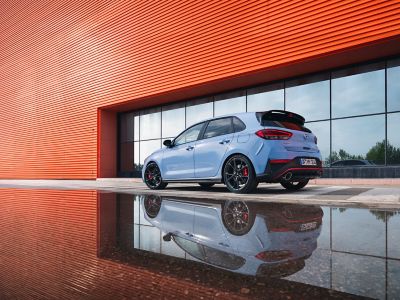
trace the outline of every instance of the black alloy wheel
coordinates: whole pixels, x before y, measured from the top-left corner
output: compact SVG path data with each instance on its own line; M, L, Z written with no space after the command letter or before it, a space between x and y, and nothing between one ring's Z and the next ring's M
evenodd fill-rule
M223 206L222 213L222 217L223 223L227 230L232 234L238 236L243 235L249 232L253 225L255 220L255 215L254 213L245 202L241 201L227 201Z
M290 191L296 191L301 189L307 185L309 181L308 179L307 179L296 182L288 181L281 181L280 184L286 189Z
M224 167L223 172L223 176L224 182L227 187L231 192L238 193L249 193L253 191L257 187L258 183L255 174L254 169L249 159L242 155L237 154L229 158Z
M208 189L215 185L215 183L209 183L203 182L205 183L201 182L203 183L198 183L202 189Z
M164 189L167 185L167 183L163 182L160 170L157 164L153 162L150 162L146 167L144 174L144 180L147 186L151 189L157 190L162 189Z
M146 195L144 199L144 206L147 216L151 218L155 218L158 214L161 208L161 206L162 200L160 196L152 195Z

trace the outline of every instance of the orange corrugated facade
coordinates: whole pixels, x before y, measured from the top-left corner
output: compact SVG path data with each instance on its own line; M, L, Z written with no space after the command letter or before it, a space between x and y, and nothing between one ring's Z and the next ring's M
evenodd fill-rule
M400 1L304 1L78 1L21 1L0 1L0 178L79 178L90 179L114 174L113 167L101 166L116 162L114 157L107 160L108 153L115 155L115 137L101 134L109 128L115 129L115 124L99 121L111 119L100 117L104 111L134 109L203 95L208 91L223 91L227 87L265 82L317 70L321 59L330 59L330 65L340 66L342 57L349 57L345 63L357 62L364 57L370 59L398 53L400 37ZM375 46L372 51L357 52Z

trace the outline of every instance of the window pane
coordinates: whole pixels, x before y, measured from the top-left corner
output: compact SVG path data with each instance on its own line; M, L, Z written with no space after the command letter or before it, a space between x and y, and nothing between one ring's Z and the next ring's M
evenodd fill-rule
M134 144L133 142L127 142L125 143L121 143L120 146L120 171L123 172L129 172L134 171Z
M186 127L188 127L196 123L213 117L213 102L211 96L210 98L194 100L192 101L188 101L186 104Z
M394 114L388 114L387 117L387 127L388 125L387 132L388 143L387 152L387 163L390 164L400 164L400 133L399 135L400 127L400 113L396 113Z
M204 138L209 138L222 135L231 133L233 132L231 118L224 118L222 119L221 119L210 121L205 131L203 139Z
M306 127L311 130L313 134L317 137L318 141L317 144L322 156L323 165L326 166L329 164L328 160L330 153L330 126L329 121L322 121L324 122L320 122L306 123L305 126Z
M160 108L156 108L147 110L141 112L140 119L140 139L143 140L150 139L161 138L161 115Z
M400 59L396 59L388 62L387 77L387 96L388 100L387 107L388 111L400 111Z
M134 151L133 149L134 155L134 170L137 171L141 171L142 167L141 163L140 165L139 152L139 147L140 143L138 142L134 142Z
M272 110L276 109L280 110L284 110L284 94L283 83L276 83L278 84L273 84L265 86L253 88L247 91L247 111L252 112Z
M149 141L144 141L140 142L140 162L141 166L143 166L144 160L151 154L156 150L161 148L161 140L151 140Z
M185 109L184 104L175 104L173 105L166 106L162 108L162 137L174 137L176 136L185 129Z
M139 132L140 124L140 118L139 113L135 113L134 118L134 141L139 141L140 136Z
M330 105L329 101L330 97L330 93L329 74L322 74L324 75L319 75L288 81L286 87L286 110L294 112L303 116L308 121L327 119L330 119Z
M174 144L176 145L180 145L186 143L192 142L197 140L200 132L204 124L205 123L201 123L196 125L188 129L179 136L176 139Z
M246 98L245 91L242 91L238 92L234 92L232 93L215 96L215 101L214 105L215 111L215 116L219 116L227 114L231 114L241 112L245 112L246 110Z
M359 164L366 164L361 160L371 160L375 164L384 164L384 146L382 149L382 144L384 144L385 134L385 119L384 115L380 115L376 116L372 116L355 118L351 119L335 120L332 121L332 155L331 162L352 159L359 160Z
M121 114L119 118L120 134L120 142L129 142L134 140L134 114L132 113L124 113L126 114Z
M376 113L380 113L385 111L385 74L382 63L372 65L348 69L332 73L332 117L340 117Z

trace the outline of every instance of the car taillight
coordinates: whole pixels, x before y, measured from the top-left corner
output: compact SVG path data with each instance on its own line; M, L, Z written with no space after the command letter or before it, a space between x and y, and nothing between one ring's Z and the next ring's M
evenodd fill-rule
M271 129L264 129L256 132L256 135L264 139L273 140L287 140L291 138L293 134L290 132L281 130Z
M255 257L263 261L267 262L271 262L278 261L289 258L292 254L290 251L286 250L282 250L278 251L266 251L258 253Z

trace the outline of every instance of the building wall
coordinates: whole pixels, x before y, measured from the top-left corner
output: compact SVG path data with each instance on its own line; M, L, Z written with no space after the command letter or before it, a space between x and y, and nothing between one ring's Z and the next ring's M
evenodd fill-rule
M1 2L0 37L0 124L1 132L0 155L0 178L92 178L116 175L115 157L115 132L105 129L115 127L115 114L111 113L101 119L102 110L120 111L136 109L245 86L301 74L400 52L400 3L396 1L136 1L26 1Z

